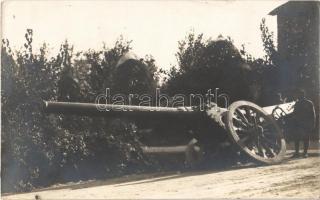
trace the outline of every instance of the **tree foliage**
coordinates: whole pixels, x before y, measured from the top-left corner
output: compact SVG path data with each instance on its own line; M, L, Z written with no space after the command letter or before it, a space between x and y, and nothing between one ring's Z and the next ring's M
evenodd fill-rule
M248 79L251 70L250 66L246 64L240 53L233 44L233 41L229 38L224 38L221 36L216 40L209 39L204 41L202 34L196 36L193 32L188 34L185 40L180 41L177 54L176 54L179 66L171 68L168 74L168 80L165 87L170 94L177 93L188 94L205 94L210 89L219 88L220 92L227 93L229 96L231 101L242 99L251 99L249 88L250 80Z

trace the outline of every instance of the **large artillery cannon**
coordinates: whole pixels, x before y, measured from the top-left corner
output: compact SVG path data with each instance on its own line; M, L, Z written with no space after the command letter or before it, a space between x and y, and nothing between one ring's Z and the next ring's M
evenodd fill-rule
M197 107L162 107L140 106L119 105L105 104L78 103L64 102L56 102L44 101L44 111L48 113L69 114L91 116L98 116L110 118L121 117L130 118L144 118L151 119L159 117L162 118L176 118L180 120L195 119L209 119L214 124L223 128L233 143L239 146L241 151L260 163L271 164L280 163L283 159L285 154L286 148L285 140L282 132L273 118L270 112L266 112L264 109L253 103L246 101L237 101L233 103L227 108L218 107L216 103L211 103L202 110Z

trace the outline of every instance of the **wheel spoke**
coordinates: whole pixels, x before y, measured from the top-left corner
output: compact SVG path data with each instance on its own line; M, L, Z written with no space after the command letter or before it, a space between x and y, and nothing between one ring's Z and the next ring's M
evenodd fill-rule
M265 153L264 152L261 144L259 138L257 138L256 143L258 151L258 154L263 157L265 157Z
M274 157L276 155L272 149L267 145L264 143L262 143L262 145L266 151L267 155L271 155L269 156Z
M262 135L261 140L266 143L270 146L272 146L272 147L277 149L278 148L280 147L276 144L274 144L276 143L272 141L264 136L263 137Z
M273 123L269 122L271 121L265 120L259 124L263 127L267 127Z
M272 125L272 122L265 117L262 113L256 112L256 117L258 120L257 119L257 124L261 125L263 127L269 127L267 126Z
M274 135L272 134L277 133L277 131L274 127L273 123L271 121L267 120L265 122L264 120L261 124L260 122L260 125L263 129L263 133L267 133L269 135Z
M246 118L247 118L249 123L254 124L254 122L253 122L249 107L245 106L247 107L244 107L244 109L246 113Z
M253 117L254 126L257 127L258 126L257 119L255 115L251 116Z
M248 125L244 123L241 119L235 118L234 119L237 124L238 125L245 129L248 129Z
M237 116L246 124L249 125L249 121L248 120L243 113L242 113L240 109L238 109L240 108L236 109Z
M247 133L247 130L241 127L235 127L234 130L238 132L236 133L240 133L245 134Z

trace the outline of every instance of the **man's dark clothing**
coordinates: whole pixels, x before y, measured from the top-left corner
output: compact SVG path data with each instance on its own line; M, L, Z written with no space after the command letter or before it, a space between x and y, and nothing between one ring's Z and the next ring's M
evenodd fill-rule
M293 123L293 130L293 139L295 143L295 150L297 155L299 151L299 142L302 141L304 142L304 154L307 154L307 152L309 145L310 135L315 125L315 112L313 104L311 101L305 98L302 98L297 101L294 107L294 111L292 115Z
M314 107L312 101L305 99L307 98L302 98L295 103L294 107L294 111L293 116L295 121L299 127L309 130L314 128L315 124L315 112Z

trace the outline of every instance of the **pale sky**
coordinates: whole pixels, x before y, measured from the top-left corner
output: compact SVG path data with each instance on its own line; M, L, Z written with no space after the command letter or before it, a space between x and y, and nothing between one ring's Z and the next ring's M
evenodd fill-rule
M205 38L217 38L219 34L230 37L235 41L235 45L240 48L241 44L245 44L248 51L256 57L263 55L263 49L260 34L259 25L262 18L266 17L268 28L276 34L276 17L267 15L272 10L286 1L167 1L61 1L18 1L10 0L4 2L2 6L2 37L8 38L12 47L19 48L23 46L26 29L31 28L34 32L34 45L36 49L44 42L48 43L52 54L58 51L61 43L67 38L76 50L101 49L104 41L108 47L112 47L121 34L128 40L132 40L133 52L142 57L147 54L153 55L158 66L168 70L171 64L177 64L175 54L178 48L178 41L183 39L192 28L195 33L204 33Z

